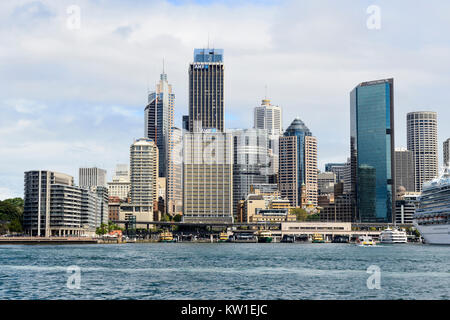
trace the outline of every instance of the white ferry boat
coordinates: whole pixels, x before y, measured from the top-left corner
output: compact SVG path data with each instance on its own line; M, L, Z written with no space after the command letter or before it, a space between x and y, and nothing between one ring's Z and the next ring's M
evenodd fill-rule
M386 228L388 229L383 230L380 235L380 242L384 244L390 244L407 243L407 236L405 231L403 231L396 229Z
M438 178L426 183L424 183L422 193L419 199L419 205L414 216L413 224L419 231L425 242L429 244L450 244L450 168L446 167Z

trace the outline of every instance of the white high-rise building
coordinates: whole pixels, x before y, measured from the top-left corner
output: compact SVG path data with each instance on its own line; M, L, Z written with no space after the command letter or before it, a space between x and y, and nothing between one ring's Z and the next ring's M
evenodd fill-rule
M144 138L139 138L130 146L130 181L131 185L130 194L132 204L147 205L156 205L158 198L157 188L158 166L158 148L152 139Z
M119 220L131 220L132 218L137 222L144 222L154 221L159 219L157 207L158 205L158 162L159 156L157 147L153 140L148 138L141 138L134 141L130 148L130 203L123 203L120 205Z
M419 192L422 190L423 183L432 180L438 176L438 152L437 129L437 113L427 111L425 112L412 112L407 114L407 149L414 152L415 166L415 171L416 177L415 181L416 185L416 191Z
M264 129L267 131L269 144L269 150L271 165L269 169L269 174L274 175L278 174L279 162L279 138L283 133L282 118L282 114L281 107L272 105L271 104L269 99L263 99L261 106L255 107L254 112L254 128L259 129Z
M92 168L79 168L79 186L83 188L97 187L98 186L107 187L106 170L94 167Z
M278 136L283 134L282 121L282 116L281 107L277 106L271 105L269 99L263 99L261 106L255 107L254 112L254 128L259 129L266 129L269 135L278 135Z

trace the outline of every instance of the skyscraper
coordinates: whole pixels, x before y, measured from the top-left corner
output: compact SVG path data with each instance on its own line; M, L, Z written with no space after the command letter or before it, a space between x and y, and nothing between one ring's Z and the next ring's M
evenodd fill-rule
M183 144L182 129L175 127L171 127L171 135L169 147L169 156L167 172L166 200L167 204L166 207L169 214L173 215L182 213L182 202L183 198L182 193L182 150Z
M158 196L157 189L158 165L158 148L152 139L144 138L139 138L130 146L130 181L131 185L130 194L132 205L141 209L147 213L152 212L153 208L157 207Z
M419 192L422 190L422 186L424 182L434 179L438 174L438 153L437 130L437 116L436 112L412 112L407 114L407 149L414 153L415 161L415 172L416 176L415 180L416 186L416 191Z
M317 205L318 188L317 185L317 139L313 137L310 131L300 118L296 118L287 129L282 137L280 137L279 148L279 188L281 196L289 199L292 206L304 206L308 204ZM306 195L305 202L302 201L302 194Z
M263 129L267 130L269 143L270 166L267 170L268 174L274 177L278 174L279 164L279 137L283 134L282 119L282 114L281 107L277 106L271 104L269 99L263 99L261 106L255 107L254 112L254 128L259 129Z
M168 156L169 152L168 148L170 144L170 131L173 126L174 108L175 94L172 93L172 87L167 80L167 74L163 72L160 76L160 81L156 86L156 90L148 95L148 104L145 109L145 137L155 141L159 152L159 177L167 177L166 169L168 165Z
M233 152L232 135L228 133L204 131L202 132L186 133L183 138L184 147L183 150L184 155L183 172L183 222L233 222Z
M443 149L444 166L450 166L450 138L443 143Z
M416 187L415 180L415 168L414 153L404 148L396 148L395 151L395 191L397 191L397 188L401 186L405 188L406 191L410 192L414 192Z
M351 170L352 192L354 200L356 220L364 222L392 222L392 214L395 209L395 192L393 192L395 172L394 151L394 114L393 79L385 79L376 81L364 82L355 87L350 94L351 138L350 142L351 152Z
M240 129L231 131L233 138L233 207L235 218L238 214L238 206L239 200L245 200L250 192L251 185L259 184L266 184L270 181L266 168L270 165L268 139L267 132L265 129Z
M269 135L282 135L283 131L282 124L282 118L281 107L272 105L271 104L269 99L263 99L261 106L255 107L254 112L254 128L259 129L266 129Z
M215 129L222 132L224 131L224 76L223 49L194 49L194 62L190 64L189 69L189 132L198 132L199 129Z
M106 170L94 167L92 168L79 168L79 186L83 188L87 188L94 187L98 186L107 187Z

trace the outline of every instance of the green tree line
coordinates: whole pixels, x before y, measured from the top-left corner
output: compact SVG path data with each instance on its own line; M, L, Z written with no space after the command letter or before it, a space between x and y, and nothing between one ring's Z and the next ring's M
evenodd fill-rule
M13 198L0 201L0 235L8 232L23 232L23 218L24 202L22 198Z

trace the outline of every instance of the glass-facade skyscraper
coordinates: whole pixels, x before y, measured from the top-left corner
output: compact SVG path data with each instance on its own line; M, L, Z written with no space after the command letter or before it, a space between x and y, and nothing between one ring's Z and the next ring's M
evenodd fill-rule
M222 132L224 131L224 74L223 49L194 49L194 62L189 65L189 132L198 132L204 129L212 129Z
M170 131L173 126L174 111L175 95L172 91L172 87L167 80L167 74L163 72L160 76L160 81L156 86L156 90L148 94L148 104L145 109L145 130L144 134L146 138L152 139L157 145L159 153L159 177L167 177L168 158L170 153L168 149L171 145L170 138Z
M361 83L350 92L351 138L351 169L352 191L354 202L354 220L364 222L391 222L395 204L394 179L395 175L394 148L394 111L393 88L393 78Z

